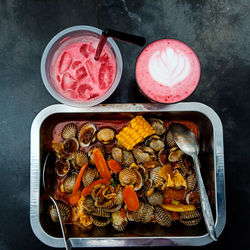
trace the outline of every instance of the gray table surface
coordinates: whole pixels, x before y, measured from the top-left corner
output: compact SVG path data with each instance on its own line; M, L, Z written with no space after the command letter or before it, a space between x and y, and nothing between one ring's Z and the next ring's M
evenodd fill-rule
M250 72L250 58L249 54L250 44L250 1L246 0L199 0L108 0L55 0L49 1L45 0L37 1L0 0L0 166L1 170L0 179L0 249L51 249L36 238L31 229L29 219L29 194L30 168L29 163L30 127L33 119L40 110L49 105L57 103L46 90L42 82L40 74L40 62L42 53L49 40L58 32L68 27L76 25L91 25L101 28L111 28L145 36L148 43L161 38L173 38L181 40L190 45L196 52L201 62L202 72L200 83L197 89L186 101L202 102L215 110L221 118L224 129L225 161L227 200L227 224L218 242L208 245L203 249L250 249L248 228L250 223L248 214L250 205L249 193L250 187L248 177L250 173L249 164L250 159L249 148L250 141L249 124L250 107L249 96ZM124 69L121 81L117 89L104 103L149 102L146 98L139 93L134 76L134 64L142 48L118 42L124 61Z

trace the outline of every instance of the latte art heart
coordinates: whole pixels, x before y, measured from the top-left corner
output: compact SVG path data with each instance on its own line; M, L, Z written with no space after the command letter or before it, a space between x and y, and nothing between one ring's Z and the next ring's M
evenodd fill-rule
M161 84L165 86L170 86L170 87L182 81L189 75L191 66L189 61L185 54L181 53L181 51L175 50L169 47L167 47L167 48L161 51L156 51L151 57L149 61L148 68L150 74L154 80Z

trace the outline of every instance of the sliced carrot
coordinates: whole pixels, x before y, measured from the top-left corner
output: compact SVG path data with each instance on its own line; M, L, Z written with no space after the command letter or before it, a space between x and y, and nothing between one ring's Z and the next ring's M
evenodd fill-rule
M133 188L129 187L131 186L126 186L123 190L123 198L125 203L127 207L130 211L136 211L139 207L139 200L137 195Z
M90 194L91 194L92 191L95 186L99 184L104 184L109 183L109 180L105 179L100 179L95 181L94 181L88 186L83 189L81 195L84 197Z
M111 158L108 162L108 165L110 169L116 173L119 173L122 169L121 165L116 160L112 159Z
M197 208L193 205L186 205L179 203L178 205L170 204L162 204L161 206L165 209L170 211L179 212L183 212L195 210Z
M81 196L81 192L77 192L76 194L70 196L68 199L69 204L73 206L76 206Z
M75 183L73 189L72 195L74 196L76 194L80 187L81 183L81 181L84 171L88 165L88 163L84 164L86 165L83 165L78 175Z
M106 179L109 180L111 179L111 175L109 170L105 159L102 153L99 148L95 148L93 151L93 153L94 161L98 171L99 172L101 177Z

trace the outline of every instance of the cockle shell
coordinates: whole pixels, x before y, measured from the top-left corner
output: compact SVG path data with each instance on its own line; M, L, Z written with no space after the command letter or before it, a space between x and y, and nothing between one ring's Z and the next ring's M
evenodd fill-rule
M103 227L107 226L110 222L110 218L96 216L92 216L93 218L93 224L98 227Z
M110 217L110 213L105 210L101 208L98 207L94 209L91 213L92 215L96 216L109 218Z
M121 185L125 186L126 185L131 185L135 184L137 179L137 175L135 171L131 169L127 168L123 169L119 174L119 180L121 184Z
M145 145L150 147L151 148L156 152L157 152L164 148L165 146L165 144L161 138L157 135L152 135L152 136L148 138L145 142Z
M85 170L83 175L82 177L82 181L84 185L84 187L86 187L90 185L95 179L99 177L99 173L98 173L97 169L89 169L89 168Z
M154 209L150 204L142 202L140 202L139 207L137 210L133 212L133 217L136 222L138 222L147 223L151 221L153 216L154 210Z
M168 154L166 150L165 149L161 149L158 153L158 160L162 166L166 164L168 159Z
M63 184L65 192L68 193L72 193L76 179L77 179L78 174L74 172L71 173L71 174L66 177Z
M84 212L89 213L93 211L94 209L94 202L93 198L89 195L88 195L83 199L81 201L81 205Z
M176 145L175 141L172 134L170 130L168 130L168 132L166 134L166 144L170 147L175 147Z
M163 121L159 119L151 118L149 118L148 121L151 126L152 126L155 131L155 134L159 135L163 135L166 131L166 127Z
M115 131L113 129L109 128L104 128L100 129L97 133L97 140L104 144L108 144L112 142L115 138Z
M153 182L155 187L161 187L164 183L165 182L163 178L159 176L159 171L160 171L162 167L159 166L154 168L150 171L150 178Z
M178 162L178 165L181 170L183 173L183 175L190 175L192 174L191 163L189 159L185 156L183 156L183 158L182 156Z
M128 219L127 218L122 216L120 209L119 211L114 212L111 217L112 225L116 230L120 231L124 231L124 230L126 227L128 223Z
M78 134L78 138L81 147L88 147L92 141L94 137L96 130L97 130L95 125L92 123L85 123L81 128Z
M68 173L70 169L70 164L68 160L64 159L59 159L61 160L56 161L55 167L55 171L59 177L63 177L68 174Z
M79 150L74 153L73 154L71 159L71 163L74 168L74 169L79 170L80 170L81 167L88 162L88 158L87 154L80 150Z
M58 201L57 204L61 214L65 223L68 222L71 216L71 208L64 203L60 201ZM53 222L58 223L59 221L58 214L56 208L54 204L51 204L49 208L49 213Z
M199 223L201 219L201 214L196 210L192 210L194 211L190 211L182 212L180 214L180 222L187 226L195 226Z
M68 155L72 156L71 155L79 149L79 143L76 138L68 138L70 139L66 139L63 143L63 146L64 154Z
M169 152L168 159L170 162L178 162L181 158L184 153L177 147L172 147L174 148L171 148Z
M191 191L193 191L196 185L197 181L196 176L195 174L192 174L188 176L186 180L187 182L187 189Z
M70 124L65 125L63 129L62 130L61 135L63 139L68 139L76 137L77 131L78 130L77 125L73 123L68 123Z
M149 147L145 146L138 146L133 149L133 153L136 160L137 164L143 163L147 163L152 161L156 161L157 159L156 155L155 154L153 149Z
M156 206L155 209L155 218L156 222L162 226L166 226L167 227L171 226L172 220L171 214L165 209L160 206Z
M162 204L164 200L164 196L162 192L160 191L155 191L153 194L147 197L149 203L153 206L160 205Z

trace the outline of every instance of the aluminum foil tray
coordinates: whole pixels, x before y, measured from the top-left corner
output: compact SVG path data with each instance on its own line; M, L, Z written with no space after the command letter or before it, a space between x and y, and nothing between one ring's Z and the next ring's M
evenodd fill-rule
M171 105L149 104L106 104L88 108L75 108L59 104L50 106L42 110L35 118L32 125L31 130L30 177L30 220L33 231L40 240L46 244L53 247L65 247L61 234L59 226L51 221L47 213L47 209L48 204L41 197L43 190L41 182L42 167L46 153L51 150L52 130L58 123L68 121L100 120L123 119L129 120L134 116L141 114L145 116L156 117L165 120L188 120L194 122L198 127L200 131L200 151L201 171L209 198L215 222L215 230L218 237L224 229L226 219L225 196L224 158L223 145L223 131L221 122L219 117L212 109L205 105L200 103L185 103L183 102ZM114 233L109 231L100 235L92 235L88 232L74 231L69 231L73 247L112 247L143 246L196 246L205 245L212 242L206 230L204 222L195 227L186 227L179 223L175 223L169 228L162 227L156 224L140 224L123 232Z

